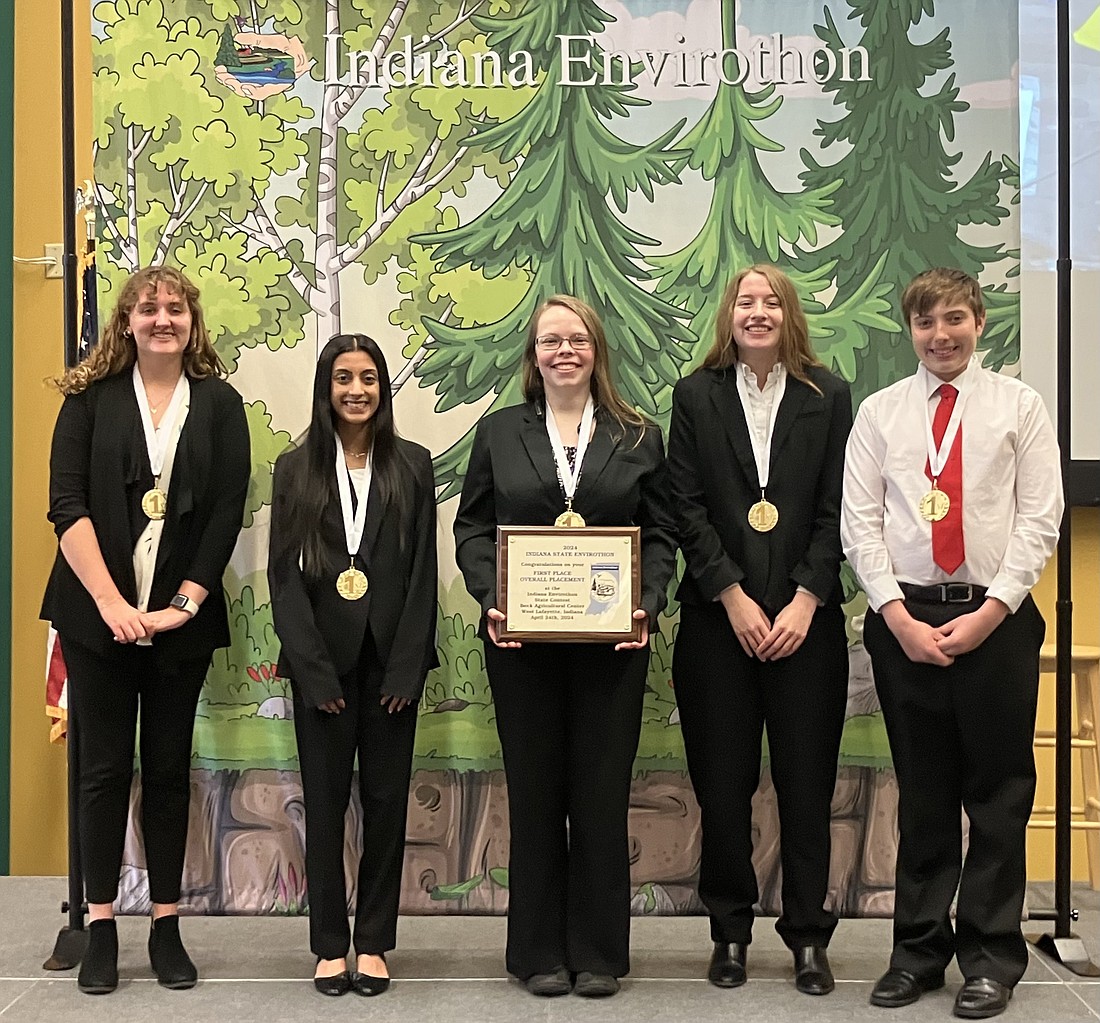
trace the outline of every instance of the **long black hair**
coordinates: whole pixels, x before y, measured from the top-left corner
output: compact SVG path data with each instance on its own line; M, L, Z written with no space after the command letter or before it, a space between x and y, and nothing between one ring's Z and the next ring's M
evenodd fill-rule
M335 451L335 414L331 402L332 374L335 361L343 353L362 351L373 360L378 373L379 403L369 422L372 457L372 499L380 502L384 513L396 513L399 520L399 535L403 544L411 526L410 464L398 444L393 415L389 370L384 355L376 342L365 334L345 333L333 336L323 349L316 364L311 421L302 443L306 456L303 468L297 475L291 488L289 518L294 534L302 537L303 571L309 576L319 578L325 571L324 546L320 528L324 509L330 501L340 501L334 471Z

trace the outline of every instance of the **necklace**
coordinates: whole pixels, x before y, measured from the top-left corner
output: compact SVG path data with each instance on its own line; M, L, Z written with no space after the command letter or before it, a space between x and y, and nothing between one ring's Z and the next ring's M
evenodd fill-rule
M366 458L370 451L355 452L345 448L343 448L345 456L357 458Z
M175 384L173 384L170 390L165 393L153 403L153 399L147 387L145 391L150 410L154 415L158 414L160 408L164 403L166 399L170 398L175 391Z

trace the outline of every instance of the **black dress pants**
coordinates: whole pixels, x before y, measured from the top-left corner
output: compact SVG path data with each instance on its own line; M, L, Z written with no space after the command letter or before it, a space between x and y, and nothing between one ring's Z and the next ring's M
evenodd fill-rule
M509 901L506 969L521 980L562 967L619 977L629 972L630 885L627 822L632 768L639 739L649 649L616 652L611 645L529 643L519 650L500 649L486 640L486 661L503 753L510 813Z
M368 627L358 667L341 680L346 707L337 715L306 705L294 694L295 726L305 809L306 856L311 952L324 959L339 959L347 955L350 940L357 954L379 954L395 948L405 837L409 783L418 707L413 703L392 714L380 703L383 672ZM344 865L345 823L356 756L362 809L362 852L358 867L354 933L350 932Z
M1041 645L1046 627L1030 595L975 651L959 656L949 668L910 662L881 616L868 610L864 628L899 785L898 838L892 966L923 977L940 975L954 954L965 977L988 977L1011 987L1022 977L1028 959L1020 927L1026 877L1026 827L1033 803L1035 784L1033 745ZM907 600L904 605L913 617L936 627L980 607L980 603L936 604ZM968 852L963 862L961 816L964 808L970 821ZM949 914L957 888L958 896L954 931Z
M209 663L209 657L167 662L153 646L122 644L105 656L62 636L62 649L68 674L68 691L78 733L80 830L81 852L87 900L91 903L111 903L117 898L134 766L135 731L140 713L140 772L142 788L141 816L151 902L160 904L179 901L189 818L191 748L196 706Z
M775 928L789 948L828 944L838 918L824 907L829 879L831 805L847 695L848 661L843 612L835 607L818 608L802 646L787 658L764 663L744 653L720 602L705 605L682 605L673 663L673 676L690 776L701 811L702 838L699 895L710 916L712 941L750 943L758 885L752 862L752 798L759 784L762 731L766 724L771 770L778 801L782 874L782 911Z

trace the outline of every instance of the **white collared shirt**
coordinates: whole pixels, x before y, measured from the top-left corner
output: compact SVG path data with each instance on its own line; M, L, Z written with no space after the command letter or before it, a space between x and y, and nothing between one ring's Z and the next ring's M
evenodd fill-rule
M755 434L758 443L762 444L767 437L769 424L779 383L786 378L786 368L781 362L775 363L769 372L762 390L755 372L744 362L738 361L736 370L741 373L748 384L749 403L751 408L746 411L746 419L749 429Z
M1014 613L1039 577L1056 545L1064 506L1059 451L1051 421L1038 394L1018 380L983 368L976 358L953 382L965 404L962 415L963 529L966 561L950 576L932 560L931 523L922 519L917 506L931 484L924 471L927 459L926 416L934 416L941 381L921 366L916 373L868 397L860 407L847 444L841 524L843 549L874 609L903 596L899 581L922 585L951 581L982 585Z

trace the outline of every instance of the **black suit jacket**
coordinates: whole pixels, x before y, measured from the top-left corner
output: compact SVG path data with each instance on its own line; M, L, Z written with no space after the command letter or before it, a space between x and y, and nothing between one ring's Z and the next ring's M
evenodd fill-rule
M468 590L485 611L496 605L496 530L498 525L552 525L565 506L541 405L529 403L499 410L479 421L455 522L456 557ZM667 602L666 589L674 567L676 544L669 500L667 471L661 435L657 426L622 428L602 411L597 411L595 431L585 456L573 506L590 526L641 526L642 606L649 614L651 626Z
M739 582L750 597L773 613L788 605L800 584L830 606L842 601L839 568L842 556L839 527L845 443L852 424L849 385L823 368L811 368L808 375L821 393L789 375L774 427L768 498L779 510L779 523L770 533L756 533L747 522L748 510L761 496L746 418L737 392L735 365L727 370L701 370L680 381L675 387L669 442L669 462L674 506L687 568L676 596L685 603L709 603L725 588Z
M241 397L228 382L214 377L190 381L190 407L175 456L165 521L149 602L149 610L164 609L185 579L205 587L210 593L192 620L177 629L155 635L153 643L160 652L178 658L203 657L231 642L221 580L241 528L251 469L249 431ZM142 495L155 484L129 369L93 383L86 391L65 397L54 431L50 465L50 520L59 539L79 518L90 517L107 567L124 600L136 606L137 594L132 558L137 535L146 522L139 508ZM117 647L94 602L59 550L46 589L40 617L52 621L59 634L103 654Z
M343 695L340 679L354 668L359 658L368 622L383 671L382 694L418 700L428 670L437 664L435 649L437 578L435 486L430 453L420 445L397 438L398 451L412 468L411 488L412 530L402 538L397 515L384 508L376 494L376 482L372 479L363 535L354 563L368 576L368 592L358 601L347 601L336 592L336 577L350 565L334 477L321 525L326 570L318 580L304 575L299 565L303 537L293 534L288 511L292 480L305 468L306 450L301 448L284 453L275 464L268 576L275 629L281 641L279 673L290 680L305 704L314 707Z

